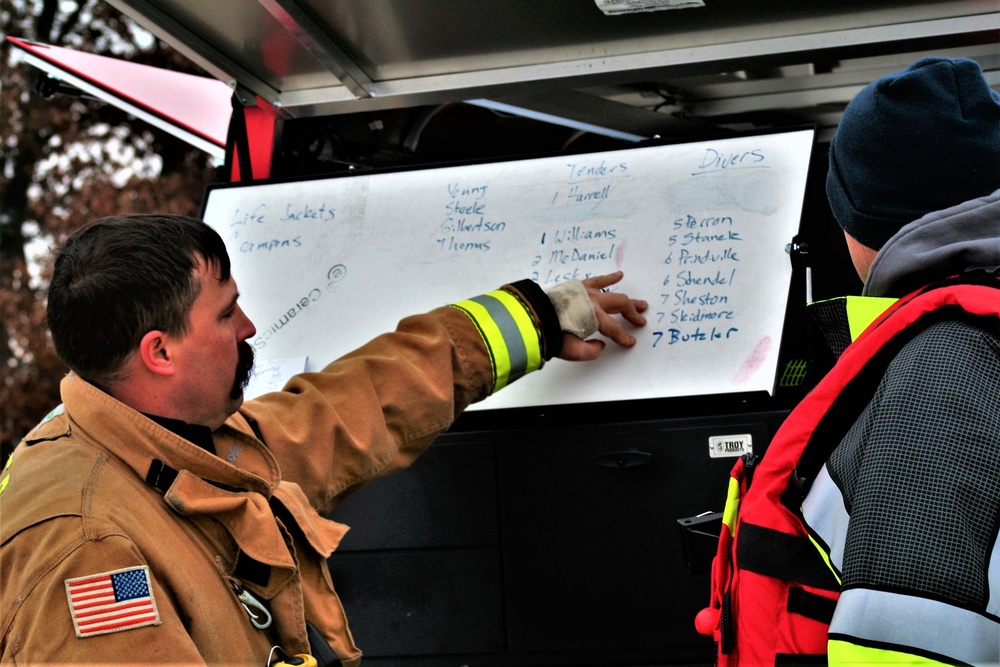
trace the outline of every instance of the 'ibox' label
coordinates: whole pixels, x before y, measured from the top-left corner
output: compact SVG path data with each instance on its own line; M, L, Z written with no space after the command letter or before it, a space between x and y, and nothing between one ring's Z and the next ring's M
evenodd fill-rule
M709 444L710 456L713 458L728 457L737 457L753 452L752 439L750 434L711 436L709 439Z

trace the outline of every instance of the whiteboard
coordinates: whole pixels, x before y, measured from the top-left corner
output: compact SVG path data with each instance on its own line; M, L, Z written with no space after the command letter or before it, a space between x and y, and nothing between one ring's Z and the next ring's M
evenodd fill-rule
M571 363L556 359L475 407L489 409L767 391L773 393L792 269L785 247L798 231L814 132L810 129L679 144L644 146L613 151L284 182L214 187L207 192L203 216L225 239L244 310L258 328L252 343L261 362L304 356L307 370L315 370L390 329L403 317L474 296L527 276L545 288L566 280L622 270L626 277L614 288L650 302L645 328L627 327L639 343L627 350L610 343L598 361Z

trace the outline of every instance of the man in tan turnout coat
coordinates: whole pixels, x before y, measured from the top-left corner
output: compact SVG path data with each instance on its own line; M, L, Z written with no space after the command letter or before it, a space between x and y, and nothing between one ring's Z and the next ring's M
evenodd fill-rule
M646 303L600 289L619 281L620 273L562 285L548 293L524 280L485 295L403 320L396 329L316 372L298 375L283 390L244 403L242 391L251 370L253 325L240 308L223 241L204 222L177 216L134 216L97 220L73 236L59 254L49 295L49 324L57 350L72 370L62 382L62 403L21 443L0 475L0 661L16 665L135 663L264 665L286 656L313 654L324 664L358 665L361 661L325 562L348 528L324 518L338 502L368 480L407 466L469 405L556 356L577 361L597 357L605 342L585 339L598 331L624 347L635 343L612 314L641 326Z

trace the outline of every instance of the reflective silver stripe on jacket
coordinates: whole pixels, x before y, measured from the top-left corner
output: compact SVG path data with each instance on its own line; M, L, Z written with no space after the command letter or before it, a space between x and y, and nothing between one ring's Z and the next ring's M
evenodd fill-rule
M849 516L846 510L843 497L840 490L830 477L826 463L821 469L802 504L803 517L806 523L822 540L828 549L829 560L836 569L838 578L843 569L843 558L849 520Z
M842 592L831 624L830 633L868 641L913 648L976 665L1000 662L1000 623L981 614L930 599L866 589L850 589Z
M989 591L1000 591L1000 539L994 543L988 569ZM987 612L997 617L1000 617L1000 596L993 596L988 601L986 608Z
M488 294L475 297L468 300L480 305L487 311L502 335L506 348L510 367L508 384L521 377L532 370L529 366L529 358L522 332L507 306L493 294Z
M943 602L921 597L862 588L851 588L842 592L829 630L830 634L866 641L912 648L978 665L1000 662L1000 602L997 598L988 600L986 611L991 617ZM803 518L808 526L826 546L830 563L841 573L850 517L845 507L843 496L824 464L802 505ZM1000 540L993 545L988 570L990 591L1000 590Z

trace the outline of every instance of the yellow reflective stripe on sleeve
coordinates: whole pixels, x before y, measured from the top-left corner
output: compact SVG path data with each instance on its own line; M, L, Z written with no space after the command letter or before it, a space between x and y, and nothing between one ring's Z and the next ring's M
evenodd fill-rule
M534 320L523 304L512 294L503 290L498 290L488 295L498 299L505 307L515 323L520 338L523 343L526 357L523 374L539 369L542 364L542 354L540 334Z
M816 541L811 533L807 533L807 537L820 554L824 562L835 578L838 584L842 585L841 579L831 561L829 555L822 545Z
M508 315L516 328L505 332L508 347L512 349L523 347L525 373L540 369L542 362L542 343L534 320L516 296L504 290L498 290L477 298L484 300L491 297L502 303L506 313L497 317L497 324L502 326L504 315ZM512 344L511 337L518 341ZM497 312L491 310L495 317Z
M494 340L502 344L502 338L485 309L477 303L470 301L463 301L452 306L464 312L473 321L483 340L490 357L492 368L494 391L498 389L505 384L509 365L507 358L505 346L498 350L493 344ZM498 360L498 354L503 357ZM488 332L487 327L493 330ZM504 379L501 384L501 375Z
M471 318L477 327L491 356L494 375L494 391L498 390L529 372L536 370L542 366L542 356L540 336L533 320L523 304L514 295L502 290L499 290L454 304Z
M728 528L731 536L735 536L737 519L740 500L740 482L734 477L730 476L726 502L723 514L723 522Z
M830 639L828 643L828 664L832 667L842 666L847 667L881 667L887 665L914 665L923 667L940 666L949 664L913 654L883 649L879 649L861 646L845 641Z
M12 475L8 474L0 480L0 493L1 495L9 483L11 476ZM6 472L10 468L12 463L13 455L10 455L7 460L2 471Z

